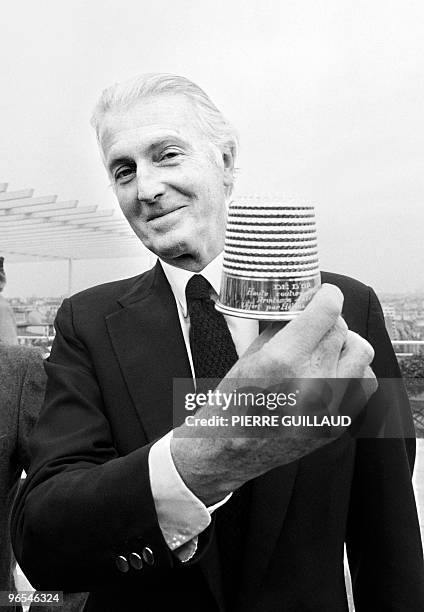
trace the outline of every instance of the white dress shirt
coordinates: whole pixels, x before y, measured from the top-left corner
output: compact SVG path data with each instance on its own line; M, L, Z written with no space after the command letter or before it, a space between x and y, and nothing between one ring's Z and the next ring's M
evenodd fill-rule
M167 545L178 557L181 561L188 561L194 554L197 547L197 536L208 527L211 521L211 515L213 511L228 500L231 494L216 504L208 508L191 492L180 476L174 464L170 449L172 430L152 446L149 455L149 469L151 488L160 527ZM194 273L160 261L175 298L181 327L194 380L195 375L189 340L190 322L187 307L185 292L187 283ZM224 315L238 355L243 354L259 333L258 320L245 319ZM209 281L217 297L220 289L223 256L222 252L200 272Z

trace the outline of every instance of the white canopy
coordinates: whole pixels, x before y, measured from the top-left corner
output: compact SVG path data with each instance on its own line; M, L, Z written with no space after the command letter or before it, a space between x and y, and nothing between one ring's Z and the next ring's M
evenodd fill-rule
M135 235L120 211L112 209L100 209L96 206L78 206L78 200L59 202L56 195L37 197L33 197L33 189L28 189L11 192L7 190L7 184L3 182L0 186L0 249L2 254L7 254L9 261L25 261L39 259L78 259L128 257L146 255L146 250Z
M67 260L69 268L69 286L71 286L72 260L132 257L141 257L150 259L151 255L135 235L120 211L112 209L103 209L96 206L78 206L78 200L58 201L57 195L34 197L34 189L27 189L9 192L7 183L0 183L0 255L4 255L11 262L46 260Z

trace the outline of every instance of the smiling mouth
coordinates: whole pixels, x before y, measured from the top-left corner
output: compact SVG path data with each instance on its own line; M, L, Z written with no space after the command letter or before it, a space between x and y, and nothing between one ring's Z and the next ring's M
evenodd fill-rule
M176 208L171 210L163 211L154 215L150 216L147 220L148 222L156 220L169 215L185 207L183 206Z

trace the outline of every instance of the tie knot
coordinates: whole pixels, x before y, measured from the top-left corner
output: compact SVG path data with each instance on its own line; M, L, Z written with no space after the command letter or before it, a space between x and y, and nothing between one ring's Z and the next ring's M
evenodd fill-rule
M186 289L186 298L188 302L195 299L209 299L211 295L212 286L210 284L201 274L196 274L191 277L187 284Z

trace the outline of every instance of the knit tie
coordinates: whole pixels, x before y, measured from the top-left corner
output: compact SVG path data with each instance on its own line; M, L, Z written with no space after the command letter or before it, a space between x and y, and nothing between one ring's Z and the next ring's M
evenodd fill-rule
M195 375L196 379L222 379L238 358L234 343L223 315L216 310L211 295L212 288L209 282L200 274L196 274L187 282L186 291L187 306L190 319L190 344ZM202 386L207 386L207 380Z

